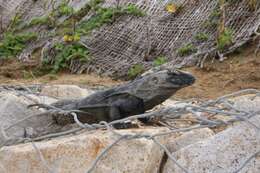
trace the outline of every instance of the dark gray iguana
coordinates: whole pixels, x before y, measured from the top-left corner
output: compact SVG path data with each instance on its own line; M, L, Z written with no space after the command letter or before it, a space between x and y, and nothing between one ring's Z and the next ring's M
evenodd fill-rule
M149 110L161 103L173 95L177 91L181 89L194 83L195 79L191 74L179 71L174 71L164 70L149 74L148 74L133 81L116 87L95 93L83 99L78 100L74 101L59 101L53 104L53 106L60 108L64 110L79 110L85 113L78 113L78 118L81 122L90 123L97 123L101 121L105 121L108 122L119 119L138 114L142 114L147 110ZM57 115L55 117L56 123L64 125L70 123L75 123L72 116Z

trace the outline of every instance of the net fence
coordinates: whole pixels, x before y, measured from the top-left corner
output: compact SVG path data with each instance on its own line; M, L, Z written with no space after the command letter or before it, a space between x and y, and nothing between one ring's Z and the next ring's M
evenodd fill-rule
M220 97L214 100L204 101L193 100L191 101L181 101L174 106L163 107L159 107L153 111L138 115L128 117L110 122L101 122L94 124L82 123L78 118L75 110L61 110L54 107L50 110L44 112L40 114L29 114L22 118L15 121L9 122L8 126L2 126L0 139L5 141L0 146L19 144L17 143L31 143L36 154L44 168L50 172L58 172L59 168L59 164L54 167L50 166L55 161L47 161L42 152L37 146L38 145L37 141L47 140L72 134L74 135L86 132L86 133L100 129L105 130L117 138L114 142L105 146L103 150L99 152L97 156L89 166L87 172L94 172L104 156L110 153L108 152L119 143L123 141L127 141L139 139L144 139L153 141L168 157L182 172L192 172L180 164L174 156L164 144L158 139L161 137L173 134L178 134L184 132L188 132L197 129L209 128L215 130L219 128L222 129L228 127L232 127L233 124L239 122L243 122L258 133L260 128L256 121L252 121L259 116L259 111L257 106L255 110L244 110L243 106L236 107L238 106L231 100L237 97L246 96L249 100L256 101L260 95L260 91L253 89L246 89ZM39 116L45 115L46 120L48 115L55 114L58 112L65 115L63 116L73 116L75 122L74 126L66 129L56 128L55 131L45 128L47 134L39 134L36 136L21 135L18 137L13 134L12 129L22 128L30 128L30 126L34 126L35 121L29 122L34 118L40 120ZM120 130L115 130L113 126L118 123L124 123L128 121L133 121L139 118L149 118L152 120L160 123L162 127L166 127L168 130L163 132L159 132L154 134L137 133L133 134L132 132L122 134ZM39 96L38 92L39 86L35 87L4 86L1 90L3 92L12 92L20 97L25 97L30 101L30 94L34 93ZM238 159L244 160L232 171L238 173L249 164L249 162L259 155L259 150L255 147L255 152L246 158ZM179 124L180 120L185 123ZM36 100L31 100L34 104ZM41 120L41 123L46 122Z
M153 0L149 1L143 0L106 0L102 6L105 7L115 7L118 2L120 6L125 6L128 4L134 4L144 11L146 15L142 17L138 17L129 15L124 15L116 19L112 24L108 24L93 31L91 35L81 37L81 43L88 48L92 57L92 61L86 62L74 58L69 64L69 69L74 73L92 72L116 78L125 78L128 74L130 68L137 64L142 65L146 70L153 67L153 62L157 57L164 56L167 62L166 66L171 68L202 64L207 57L218 55L222 59L224 55L233 51L244 44L253 39L259 28L260 22L260 13L259 2L255 2L255 6L250 5L249 0L230 1L225 7L225 27L232 31L232 43L227 47L221 50L218 49L217 41L218 35L218 28L214 14L219 13L219 5L218 0ZM21 54L19 59L24 60L28 59L29 55L37 48L43 48L47 53L42 58L50 61L56 58L50 50L50 46L62 39L54 35L55 29L50 31L46 26L36 26L29 29L39 34L38 39L27 47ZM38 1L34 2L21 0L16 10L20 13L24 21L29 21L34 17L43 15L52 8L53 1ZM190 44L197 50L190 55L180 56L178 50ZM169 13L165 8L170 2L181 7L178 13ZM79 10L90 1L70 1L70 5ZM202 42L195 37L200 34L207 35L207 39ZM94 13L87 13L79 23L89 19ZM64 17L58 20L61 23L67 20ZM54 6L59 4L58 0Z
M202 0L198 1L173 1L178 4L183 4L183 10L176 15L168 14L165 10L165 3L154 1L141 1L135 2L138 6L148 13L148 16L141 18L125 18L118 21L113 25L105 27L96 33L84 43L87 44L96 60L92 64L84 65L73 63L71 68L76 71L82 71L93 66L92 70L96 70L100 73L108 73L112 76L123 77L127 74L128 69L135 64L142 64L149 69L152 65L152 61L157 57L162 55L167 57L169 67L178 67L188 65L193 65L199 62L201 56L208 54L213 54L217 51L216 47L217 27L205 27L204 23L210 20L211 13L218 8L218 2L213 0ZM259 26L260 13L259 9L251 13L246 1L237 1L227 8L226 21L225 25L233 31L233 46L222 52L226 53L235 49L248 41ZM189 43L194 44L198 49L198 53L185 57L180 57L176 50ZM203 43L198 42L194 37L199 33L208 33L209 39ZM130 3L128 0L121 3Z

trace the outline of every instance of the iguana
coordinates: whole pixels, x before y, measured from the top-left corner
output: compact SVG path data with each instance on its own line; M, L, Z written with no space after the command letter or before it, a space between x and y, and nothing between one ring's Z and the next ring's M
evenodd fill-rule
M51 105L64 110L79 110L83 112L78 114L78 118L81 122L90 123L97 123L101 121L105 121L108 122L119 119L138 114L141 114L150 109L163 102L167 99L171 97L175 92L187 86L191 85L195 82L195 78L190 74L185 72L179 71L162 70L156 72L145 75L131 82L102 91L93 94L83 99L72 101L59 101ZM72 116L57 115L55 117L56 123L64 125L70 123L75 123Z

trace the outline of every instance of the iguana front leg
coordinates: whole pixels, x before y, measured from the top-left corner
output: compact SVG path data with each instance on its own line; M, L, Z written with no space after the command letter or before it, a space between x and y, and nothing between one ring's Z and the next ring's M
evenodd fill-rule
M142 114L145 112L145 109L143 100L139 98L132 95L128 95L125 93L124 92L124 97L118 99L112 104L114 107L119 109L120 116L118 116L118 111L115 113L114 114L110 114L110 119L112 120L121 119L126 117L135 115ZM150 119L148 118L141 118L137 120L139 120L144 123L145 123Z

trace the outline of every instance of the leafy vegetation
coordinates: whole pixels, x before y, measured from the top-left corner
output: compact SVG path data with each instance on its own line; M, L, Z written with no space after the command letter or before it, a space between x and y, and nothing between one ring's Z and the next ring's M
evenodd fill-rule
M232 39L233 39L232 34L233 33L231 29L226 28L218 37L217 42L217 46L218 50L223 50L230 46L230 44L231 46L233 42Z
M118 8L119 12L119 14L123 15L125 14L137 16L141 17L145 16L145 13L140 9L136 6L132 4L128 5L124 7L120 7Z
M105 24L111 23L118 17L126 14L131 15L139 16L143 16L144 14L141 10L134 5L129 5L125 7L114 8L116 7L104 8L100 8L97 10L95 15L88 20L81 23L77 32L87 34L93 30L102 26Z
M69 23L65 25L67 26L63 28L64 35L63 40L65 43L59 43L55 47L55 52L57 53L55 57L55 61L53 64L53 72L57 72L62 69L66 69L68 66L68 64L71 60L76 58L82 61L89 61L91 60L89 51L84 47L76 42L80 40L80 34L85 34L89 33L94 29L98 28L105 24L112 23L115 19L115 18L126 14L138 16L144 16L143 12L134 5L129 5L125 7L113 8L112 7L108 8L102 8L98 5L104 1L100 0L93 0L88 4L91 4L91 8L97 9L94 16L88 20L81 23L78 28L76 28L75 32L70 29L74 27ZM129 73L131 77L138 75L139 73L143 71L143 68L139 66L135 66ZM66 30L69 26L71 28ZM66 43L71 43L67 45ZM89 10L89 7L86 9Z
M144 68L142 64L137 64L133 66L129 69L128 74L129 78L133 79L134 78L138 76L139 75L144 72L145 69Z
M209 35L208 35L205 33L198 33L195 35L195 39L198 41L202 41L200 42L207 41L209 39Z
M190 43L188 44L187 44L177 50L178 55L181 56L187 56L193 53L196 53L197 52L197 48L191 43Z
M153 61L153 66L156 66L154 67L159 66L163 64L167 63L167 61L166 57L162 56L158 57Z
M57 72L63 69L69 68L68 67L69 63L74 59L78 59L78 60L86 62L91 61L90 53L89 52L85 47L78 43L74 43L66 45L59 43L57 44L56 44L54 48L56 53L57 53L54 61L53 66L52 72L56 73Z
M67 16L72 15L74 11L73 7L72 7L68 5L68 1L63 1L59 6L57 10L57 15L58 17L63 16Z
M50 28L54 28L56 25L56 21L55 14L51 12L51 13L46 16L36 17L34 18L25 26L26 28L31 27L37 25L45 25L49 27Z
M99 9L101 4L105 2L105 0L90 0L90 2L88 3L91 8L91 9L95 11Z
M48 24L49 20L49 17L47 16L42 16L44 17L39 17L33 18L29 24L29 26L37 25Z
M55 27L56 25L56 21L58 17L65 16L69 16L73 14L74 13L74 9L68 5L68 1L64 0L63 1L57 8L58 9L53 9L53 11L52 11L46 16L37 17L33 18L27 26L28 27L38 25L46 25L51 28Z
M7 33L5 34L3 39L0 43L0 57L3 58L13 57L17 55L22 52L22 50L26 47L26 43L27 43L30 41L37 39L37 35L34 33L33 33L27 32L29 33L18 34L14 35L13 33Z

